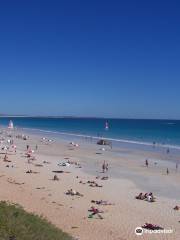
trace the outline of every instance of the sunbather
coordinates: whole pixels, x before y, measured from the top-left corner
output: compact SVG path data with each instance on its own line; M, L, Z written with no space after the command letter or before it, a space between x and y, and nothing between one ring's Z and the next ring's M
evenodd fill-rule
M95 214L99 213L103 213L104 212L99 210L99 209L92 207L87 211L94 213Z
M180 207L179 206L175 206L174 209L175 210L180 210Z
M108 176L104 177L102 177L101 180L108 180Z
M143 199L145 198L142 192L140 193L139 194L139 195L134 198L141 200L145 200Z
M153 193L149 192L151 193L144 193L146 194L141 193L137 196L135 198L139 200L145 200L149 202L154 202L155 200L155 196L154 198Z
M100 219L104 219L103 218L100 214L101 213L103 213L103 211L99 211L99 210L93 207L92 207L87 211L92 212L88 217L89 218L93 218L96 214Z
M35 174L40 173L35 171L29 170L25 172L30 174L33 173Z
M146 224L141 227L147 229L152 230L161 230L165 229L157 225L149 223L144 223Z
M80 181L79 182L79 183L84 184L85 184L87 183L82 181L82 180Z
M87 183L93 184L97 182L94 181L87 181Z
M80 197L84 196L78 192L74 190L71 189L67 191L66 194L67 195L76 196L74 195L78 196L82 196Z
M103 206L110 205L114 205L114 204L107 202L109 201L104 201L102 200L98 201L92 200L91 203L94 203L98 205L105 205Z
M92 183L88 186L93 187L102 187L102 185L99 185L99 184L95 182L96 183Z

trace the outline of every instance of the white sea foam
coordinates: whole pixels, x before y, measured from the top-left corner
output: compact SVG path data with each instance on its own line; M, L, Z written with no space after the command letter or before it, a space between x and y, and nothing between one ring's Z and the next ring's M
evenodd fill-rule
M145 142L132 140L120 139L104 137L92 136L93 135L78 134L74 133L64 132L55 131L47 130L32 128L21 128L21 129L33 131L38 131L43 133L47 133L61 135L69 136L80 137L89 138L97 140L103 139L109 141L125 143L130 144L135 144L140 145L149 146L153 147L154 145L153 143L149 142ZM176 145L166 144L156 143L155 146L158 147L164 148L175 149L180 150L180 146Z

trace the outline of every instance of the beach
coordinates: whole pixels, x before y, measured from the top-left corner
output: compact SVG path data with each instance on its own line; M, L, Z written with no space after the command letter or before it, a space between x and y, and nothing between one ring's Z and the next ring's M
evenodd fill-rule
M180 169L176 169L174 161L168 161L167 153L158 153L143 151L136 149L114 148L112 149L108 146L101 146L94 143L90 143L76 140L75 144L67 140L56 141L38 134L30 134L25 131L20 130L10 131L3 128L1 136L0 173L0 201L9 201L20 205L26 210L43 216L58 227L70 234L76 239L86 240L95 239L100 240L159 239L177 239L180 234L179 224L180 218L180 212L173 209L176 205L180 205L179 199L180 195L179 185L180 177ZM135 235L135 229L144 225L146 223L150 223L158 225L167 230L172 230L172 233L145 233L141 236ZM151 202L135 199L135 196L142 192L153 192L156 202ZM98 208L99 212L92 217L89 211L93 207ZM102 174L102 165L104 161L108 164L108 171ZM67 191L72 189L80 195L66 195ZM106 204L98 205L91 200L98 201L107 201ZM145 161L148 157L149 167L145 167ZM22 134L29 135L25 141L22 137ZM7 151L8 162L3 160ZM5 145L9 147L9 151L1 148ZM7 143L8 139L13 139L13 144ZM29 150L31 150L30 157L26 156ZM168 167L169 174L165 173ZM15 149L11 146L17 145ZM68 162L71 164L62 165Z

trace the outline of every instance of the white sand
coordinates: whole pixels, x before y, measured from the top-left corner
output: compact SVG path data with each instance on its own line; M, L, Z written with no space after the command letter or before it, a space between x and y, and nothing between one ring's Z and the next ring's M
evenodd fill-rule
M0 167L0 200L5 200L22 205L27 211L34 212L45 217L54 224L60 228L81 240L93 240L91 239L112 240L155 239L179 239L180 233L180 211L174 211L173 207L180 204L180 199L178 202L178 193L180 197L180 189L178 185L180 178L179 172L171 170L169 176L165 176L165 167L160 164L157 166L152 165L148 169L143 166L145 157L143 154L136 155L124 154L122 157L109 151L105 151L100 155L95 154L99 150L99 146L93 145L85 145L70 151L71 147L66 142L47 144L40 142L40 137L34 136L30 136L30 140L24 141L25 140L14 139L17 146L17 153L8 152L8 157L12 162L8 163L3 161L4 155L1 150ZM157 224L167 229L173 229L173 234L145 234L140 237L135 235L135 228L142 225L147 222ZM143 191L146 192L152 191L157 198L156 203L149 203L145 201L136 200L134 196ZM29 164L27 159L23 156L25 152L27 143L34 149L36 144L38 144L38 149L34 155L37 160L33 161L33 164ZM111 177L107 180L96 179L95 175L102 176L101 172L101 165L105 159L110 165L109 174ZM91 219L88 218L88 210L92 205L104 211L102 220L95 218ZM82 165L82 169L78 168L74 165L67 167L60 167L56 165L64 160L65 157L69 157L71 161L77 161ZM99 206L91 203L91 200L100 200L102 199L116 204L112 206ZM79 184L80 179L84 182L90 180L94 180L98 183L104 186L101 188L93 188L86 184ZM83 197L76 197L68 196L64 193L71 188L83 194ZM70 171L70 173L64 173L56 174L60 180L55 182L52 179L54 175L53 170L59 170ZM19 183L25 182L21 185L8 183L9 178ZM26 171L31 170L40 172L37 174L27 174ZM34 164L43 164L42 167L38 167ZM51 164L44 164L43 161L49 162ZM113 178L116 174L119 178ZM39 187L43 189L35 189ZM6 165L10 166L8 169ZM11 167L12 163L14 167Z

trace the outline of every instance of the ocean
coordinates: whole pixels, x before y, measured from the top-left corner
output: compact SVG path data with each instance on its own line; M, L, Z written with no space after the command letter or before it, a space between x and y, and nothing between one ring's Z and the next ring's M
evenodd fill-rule
M153 141L162 146L173 148L180 148L180 120L151 120L129 119L109 119L87 118L70 118L30 117L0 117L0 125L4 127L4 126L8 126L9 121L12 120L16 128L20 128L31 129L38 131L42 131L51 133L55 134L59 134L77 136L90 136L96 138L100 137L109 139L116 142L126 142L145 145L152 145ZM105 129L106 122L108 122L109 129Z

